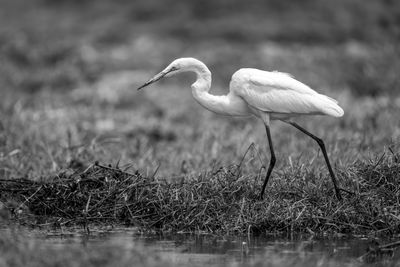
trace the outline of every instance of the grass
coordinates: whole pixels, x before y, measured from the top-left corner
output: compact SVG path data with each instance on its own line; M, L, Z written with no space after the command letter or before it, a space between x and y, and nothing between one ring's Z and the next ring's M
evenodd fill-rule
M258 179L246 179L240 173L238 166L227 168L219 168L209 173L205 173L189 179L182 176L174 181L156 181L153 176L144 176L138 172L131 174L118 168L103 166L96 163L83 170L78 170L69 174L65 172L60 173L51 180L37 181L22 179L2 180L0 186L5 207L13 211L18 221L35 226L50 224L63 226L82 224L90 232L90 224L122 224L142 227L147 230L155 230L163 233L176 232L231 234L264 234L274 232L299 233L304 232L321 234L322 233L395 235L399 234L400 224L398 206L400 186L395 179L400 173L400 154L389 153L368 162L358 162L352 168L339 172L346 200L339 202L332 191L331 181L326 176L322 179L311 172L303 171L299 168L295 168L272 186L264 200L259 200L258 195L262 180Z
M399 80L400 61L398 43L399 36L398 1L368 1L356 0L283 2L279 1L201 1L165 0L162 5L156 0L130 1L0 0L0 226L10 229L0 235L0 266L101 266L114 265L177 266L157 253L139 246L127 248L120 244L107 243L104 247L73 247L60 249L31 239L27 235L11 230L18 225L66 227L80 224L89 232L97 225L121 224L139 226L143 231L170 232L202 232L222 234L308 233L313 236L352 234L393 237L399 234L400 113ZM337 99L345 111L345 117L338 119L319 117L301 118L297 122L324 140L344 197L343 203L336 201L322 156L315 143L294 129L278 122L271 123L277 161L264 201L257 198L270 159L262 124L254 119L243 120L221 117L206 111L193 100L188 88L194 77L185 75L162 82L139 93L134 90L173 59L182 56L196 56L209 66L213 74L213 93L225 94L232 73L243 66L288 72L318 91ZM328 257L287 256L269 252L239 266L344 266ZM347 266L365 266L359 262L349 262ZM396 266L397 262L381 263L385 266Z
M398 233L398 188L400 129L399 119L400 99L397 93L399 64L396 4L393 0L367 4L358 0L321 4L314 1L289 5L274 1L236 6L232 3L204 1L197 5L178 0L168 12L156 1L115 2L105 1L78 3L71 1L11 1L1 0L0 23L8 26L0 29L0 85L2 89L0 104L0 172L3 191L1 201L6 208L27 207L19 216L34 215L30 224L40 224L53 221L84 223L103 221L138 225L163 231L191 231L234 232L300 231L350 233L378 233L393 235ZM224 94L231 74L240 67L247 66L289 72L319 91L337 99L345 111L345 116L339 120L317 117L300 119L298 123L324 139L341 187L349 192L342 204L334 199L324 163L315 143L297 131L277 122L272 124L272 133L278 161L264 202L256 199L269 156L263 126L254 119L242 120L221 117L204 110L195 103L187 89L193 77L183 75L138 93L134 89L174 58L188 55L197 57L207 63L213 73L214 93ZM109 170L90 165L97 161L115 167ZM55 209L54 202L64 206L63 213ZM147 208L150 204L152 212L148 218ZM310 8L318 11L309 16ZM87 187L73 187L81 184Z

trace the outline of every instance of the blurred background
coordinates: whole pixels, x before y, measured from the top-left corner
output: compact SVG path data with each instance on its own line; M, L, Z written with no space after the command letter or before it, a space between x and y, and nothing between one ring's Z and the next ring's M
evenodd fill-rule
M82 168L95 161L137 169L148 174L156 173L161 177L180 177L239 163L251 143L256 143L256 149L251 149L243 163L248 175L258 173L269 157L263 125L255 119L236 119L219 116L203 109L192 99L190 85L195 80L193 75L185 74L163 81L140 92L135 89L177 57L191 56L202 60L210 69L213 75L213 94L227 94L230 77L238 68L249 67L287 72L316 90L338 100L346 112L343 118L310 117L301 119L297 122L326 141L331 158L338 168L347 168L356 161L380 154L387 148L398 150L400 141L400 100L399 96L400 46L400 2L395 0L370 1L356 0L250 1L228 0L214 1L154 0L120 1L102 0L0 0L0 166L0 174L5 177L26 177L36 178L57 173L61 170ZM317 159L317 146L300 133L276 121L272 126L280 172L284 172L291 168L323 168L324 164L313 164Z

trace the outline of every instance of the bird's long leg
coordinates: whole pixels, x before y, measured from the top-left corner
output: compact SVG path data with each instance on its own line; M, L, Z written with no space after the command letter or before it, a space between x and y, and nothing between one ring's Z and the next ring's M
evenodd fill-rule
M284 121L290 124L316 141L320 147L324 156L330 175L331 176L335 191L337 199L340 201L342 200L342 196L341 195L338 187L336 178L332 168L329 160L328 157L323 140L312 134L294 122L286 121Z
M260 194L260 198L262 199L269 179L275 164L276 160L276 159L273 147L271 135L269 126L266 122L265 125L268 141L271 155L270 162L267 172L262 189Z

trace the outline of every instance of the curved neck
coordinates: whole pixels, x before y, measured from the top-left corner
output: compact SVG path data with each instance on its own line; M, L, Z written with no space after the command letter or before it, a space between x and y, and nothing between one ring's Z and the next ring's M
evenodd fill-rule
M224 115L239 116L248 115L248 110L247 106L243 106L243 102L232 94L217 96L209 93L211 86L211 73L208 68L201 61L199 65L198 63L194 68L190 69L197 74L197 80L191 85L193 96L197 102L205 108L213 112Z
M225 96L216 96L209 93L211 86L212 79L211 77L211 73L207 67L203 64L199 65L192 69L196 74L197 78L195 82L191 87L193 96L197 102L205 108L211 111L221 114L225 114L224 110L222 107L226 104L224 100Z
M190 69L192 71L196 73L196 81L192 85L193 94L195 94L195 92L209 92L211 85L212 79L210 70L209 70L205 64L199 61L194 67Z

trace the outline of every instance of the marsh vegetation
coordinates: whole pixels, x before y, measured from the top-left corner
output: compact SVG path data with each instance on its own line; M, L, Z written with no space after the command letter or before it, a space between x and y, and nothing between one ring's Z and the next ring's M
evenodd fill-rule
M0 0L0 7L0 200L0 216L12 224L64 227L75 225L89 229L98 224L140 226L143 232L201 232L225 234L307 233L311 235L363 234L368 236L396 237L400 232L399 184L400 166L400 104L399 87L400 53L398 42L400 37L399 4L395 1L366 2L359 0L327 2L309 1L293 2L271 1L254 1L245 4L238 1L163 1L163 6L157 1L94 1ZM194 56L205 62L213 73L213 93L225 94L232 73L243 66L288 72L318 91L339 100L346 114L340 119L322 117L300 118L298 123L325 140L344 198L342 203L335 199L329 176L317 145L299 132L279 122L273 122L272 132L278 161L263 201L257 198L269 159L269 152L263 126L255 119L242 120L218 116L203 109L193 100L189 88L193 76L183 75L137 94L135 88L173 59L184 56ZM11 245L15 240L10 237L1 237L2 250L16 248L12 253L36 251Z

